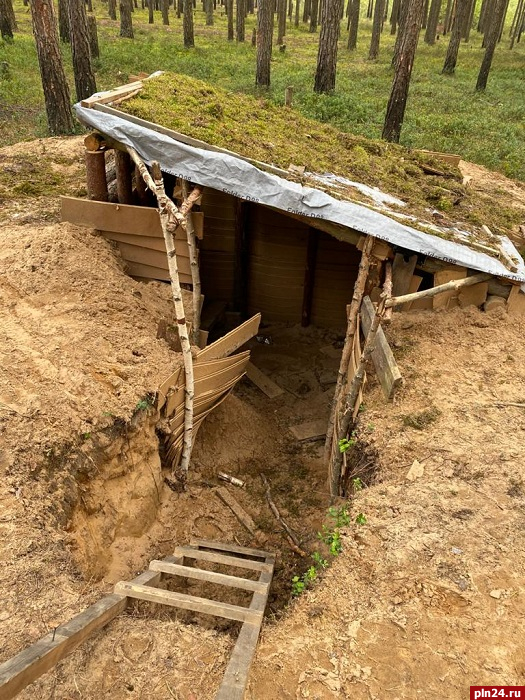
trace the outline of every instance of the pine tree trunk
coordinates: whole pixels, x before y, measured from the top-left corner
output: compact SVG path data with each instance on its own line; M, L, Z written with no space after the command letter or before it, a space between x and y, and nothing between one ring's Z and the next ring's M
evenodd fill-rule
M319 0L311 0L310 19L309 32L314 34L317 30L318 20Z
M295 27L299 27L300 19L300 0L296 0L295 13L295 18L294 25Z
M450 30L453 14L454 14L455 0L447 0L447 3L443 25L443 36L445 36Z
M277 0L277 20L278 28L277 45L282 45L286 31L286 0Z
M496 0L494 7L494 11L491 18L490 28L485 32L486 42L486 48L483 60L480 69L476 85L476 91L484 91L486 88L488 77L500 31L501 19L506 10L506 0Z
M428 16L429 6L429 0L425 0L425 2L423 12L422 25L421 29L426 29Z
M91 14L87 15L88 36L90 49L90 53L92 58L99 58L100 54L97 26L96 19L95 15Z
M68 0L58 0L58 10L59 32L60 38L62 42L66 43L70 43L71 40L70 33L69 17Z
M311 6L312 0L304 0L303 19L303 23L307 23L308 22L310 18Z
M16 17L13 5L13 0L5 0L6 12L8 20L10 24L11 30L13 32L17 32L18 28Z
M519 0L511 30L511 39L509 48L512 49L516 40L519 36L521 32L521 29L523 26L525 14L525 0Z
M360 0L352 0L351 10L349 20L350 18L349 34L347 48L350 50L355 50L357 45L358 27L359 23L360 7Z
M408 5L411 0L400 0L400 5L398 19L398 31L396 37L392 59L391 65L396 69L398 57L400 52L401 43L403 38L403 30L405 25L407 13Z
M228 41L234 41L234 19L233 4L234 0L225 0L226 5L227 21L228 32L227 37Z
M479 18L478 19L477 31L483 34L485 31L485 20L488 14L490 14L490 9L492 6L491 0L482 0Z
M11 0L0 0L0 34L3 39L9 41L13 40L13 31L12 22L10 18L10 11L8 6L11 2ZM12 4L11 7L12 10Z
M77 100L80 101L92 95L97 91L95 78L91 64L90 46L88 32L86 8L85 0L68 0L69 16L69 22L71 30L71 43L75 84Z
M457 0L456 5L456 12L446 56L442 72L444 74L453 74L457 63L458 53L464 26L468 19L469 7L468 0Z
M442 0L432 0L429 13L425 35L424 40L428 45L434 45L436 40L437 30L438 21L441 8Z
M374 12L374 17L372 31L371 42L368 56L369 60L376 60L379 54L380 39L384 12L384 0L376 0Z
M388 104L382 136L387 141L398 143L405 112L411 75L420 32L424 0L413 0L408 5L403 25L400 32L402 36L396 61L396 71Z
M188 48L194 47L194 33L193 10L193 4L192 0L183 0L183 24L184 46Z
M120 37L125 38L133 39L134 38L132 22L132 0L119 0L120 18Z
M256 86L270 86L271 57L272 55L273 31L274 18L273 9L273 0L258 0L256 52L257 50L256 65Z
M161 9L163 25L169 26L169 0L162 0L161 3Z
M463 29L462 36L465 42L469 42L470 32L472 28L474 13L475 12L476 0L469 0L469 8L468 17Z
M338 43L340 32L340 28L341 8L343 4L343 0L325 0L324 10L319 41L317 64L314 87L314 91L320 93L330 92L335 89L337 63Z
M397 26L399 18L400 4L400 0L393 0L392 6L392 10L390 19L391 29L390 34L395 35L397 30Z
M237 42L245 42L245 28L246 6L246 0L237 0L236 24Z
M47 117L50 133L54 135L73 133L74 125L70 102L70 94L62 62L55 16L52 0L31 0L31 10L33 25L33 31L35 39L44 94Z
M117 17L116 4L116 0L108 0L108 14L110 18L111 19L116 21Z

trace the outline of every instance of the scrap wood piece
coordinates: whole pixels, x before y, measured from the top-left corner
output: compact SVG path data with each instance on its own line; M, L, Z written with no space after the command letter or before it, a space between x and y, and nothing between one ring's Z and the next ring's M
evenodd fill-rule
M457 290L463 287L473 285L490 280L493 276L488 273L481 273L475 275L457 280L453 280L441 285L421 291L397 297L393 297L387 302L387 306L394 306L404 304L428 297L433 297L439 294L453 290Z
M265 394L270 398L274 398L283 394L284 390L273 381L251 362L248 362L246 369L246 376Z
M384 333L380 326L377 331L375 347L372 351L371 356L377 375L386 398L390 400L398 387L402 382L402 377L394 357ZM361 320L365 338L369 335L376 313L373 305L369 297L364 297L361 309Z
M392 276L393 284L391 293L394 297L404 295L408 292L417 262L417 254L410 255L406 260L404 255L400 253L397 253L394 258L392 270Z
M257 334L262 315L258 313L248 320L236 328L198 352L195 361L200 362L221 358L231 354L238 349L254 336Z
M215 493L227 507L229 507L241 524L253 535L255 534L257 527L251 517L242 507L226 488L222 487L219 487L214 490Z
M295 425L290 427L290 430L298 441L311 441L326 437L327 427L327 420L322 420L310 421Z
M270 485L265 475L261 473L261 478L266 489L265 495L271 510L275 518L281 525L285 531L292 550L302 557L306 557L308 555L301 549L299 540L293 531L281 515L271 496Z

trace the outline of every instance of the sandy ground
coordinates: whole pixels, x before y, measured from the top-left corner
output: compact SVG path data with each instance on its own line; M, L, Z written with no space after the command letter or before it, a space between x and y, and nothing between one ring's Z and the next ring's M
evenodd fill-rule
M337 332L280 327L262 329L272 344L251 342L253 361L286 390L271 401L245 379L199 431L187 493L175 494L163 482L153 411L136 408L176 356L156 334L159 319L172 318L169 297L162 285L142 285L123 275L121 262L108 244L84 230L58 224L51 196L10 201L1 237L0 442L0 661L8 658L108 592L116 581L132 577L194 535L273 549L279 557L261 640L248 685L247 698L466 698L469 684L524 684L525 676L523 631L525 507L523 409L509 403L523 403L525 359L523 320L472 309L395 315L388 334L405 381L393 404L386 404L371 371L356 449L376 457L361 476L366 486L348 501L352 522L343 532L343 549L319 582L295 601L290 598L291 578L311 564L293 554L265 503L260 472L270 479L273 497L308 552L323 550L317 538L328 508L321 443L297 444L289 431L290 425L327 416L337 365ZM132 608L19 696L31 700L117 698L199 700L214 697L235 639L236 627L141 604ZM247 481L244 489L229 488L258 525L253 539L213 493L219 468ZM50 150L48 141L0 150L10 163ZM73 158L77 178L79 139L71 139L60 146L60 158ZM32 218L21 225L11 216L30 209ZM365 525L353 522L357 514L365 515Z

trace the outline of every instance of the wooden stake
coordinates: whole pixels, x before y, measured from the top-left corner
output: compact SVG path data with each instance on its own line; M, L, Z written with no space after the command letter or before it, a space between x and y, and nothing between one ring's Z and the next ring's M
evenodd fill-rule
M345 384L357 326L357 320L370 267L370 256L375 241L372 236L368 236L364 244L357 278L354 287L353 296L348 316L347 329L343 351L340 363L339 371L329 419L324 452L326 463L330 466L334 433L335 420L340 400Z
M386 307L388 308L412 302L424 298L437 296L442 293L455 290L487 281L493 277L488 273L481 273L476 275L456 280L452 280L444 284L425 290L396 297L392 297L386 301Z
M115 150L115 161L117 184L117 197L120 204L133 204L132 183L132 171L130 155L126 152Z
M186 216L187 225L186 229L188 246L190 259L193 293L193 344L198 345L200 329L201 303L201 285L196 238L192 212L188 208ZM195 201L202 192L201 188L196 187L192 191L190 196L187 181L182 180L182 189L184 200L182 207L197 190L198 195L192 200Z
M85 150L86 176L87 191L89 200L104 201L108 202L108 190L106 178L105 163L105 157L103 149L94 151Z
M344 454L339 449L340 442L348 436L353 418L355 404L361 388L365 372L365 367L374 349L376 335L385 312L385 297L383 292L377 311L365 343L357 368L344 401L343 410L340 418L336 444L332 453L333 455L330 466L330 493L332 497L339 496L342 467Z
M293 98L293 93L294 89L293 86L289 86L285 88L285 106L291 107L292 106Z
M387 307L384 318L384 323L390 323L392 318L392 307L389 307L388 304L392 296L392 264L387 261L385 271L385 279L383 287Z

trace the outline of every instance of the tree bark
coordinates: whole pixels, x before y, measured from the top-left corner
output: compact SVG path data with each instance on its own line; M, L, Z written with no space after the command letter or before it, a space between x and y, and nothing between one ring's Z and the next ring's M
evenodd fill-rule
M357 45L357 40L359 20L360 8L360 0L352 0L352 2L349 20L350 21L348 41L347 48L350 50L355 50Z
M296 0L295 13L294 27L299 27L300 19L300 0Z
M132 0L119 0L120 16L120 37L125 38L133 39L134 37L132 22Z
M340 32L340 23L341 9L343 0L325 0L323 16L319 41L317 64L314 86L314 91L320 93L330 92L335 89L337 64L338 43Z
M236 24L237 42L245 42L245 28L246 6L246 0L237 0Z
M419 37L424 0L412 0L408 6L402 32L396 64L396 70L387 109L382 136L385 140L398 143L405 112L409 89L410 80Z
M198 346L200 335L201 289L201 283L199 266L198 261L198 253L192 213L190 209L186 216L186 228L192 280L193 298L193 344ZM187 182L183 180L182 185L183 198L185 202L189 200L189 191ZM196 189L198 197L202 192L202 188L198 187ZM180 210L183 214L184 202Z
M442 0L432 0L431 2L427 24L424 40L428 45L434 45L436 40L437 28L442 2Z
M400 51L401 44L403 37L403 30L405 26L408 6L410 0L400 0L400 4L398 16L398 31L396 37L392 59L392 65L396 70L397 66L397 62Z
M183 25L184 47L189 48L194 47L194 33L193 10L193 4L192 0L183 0Z
M383 20L384 8L385 0L376 0L374 12L374 16L371 40L368 59L373 60L377 59L379 53L380 39Z
M311 9L311 4L312 0L304 0L303 17L303 23L307 23L309 21Z
M457 0L456 5L456 12L446 56L442 72L444 74L453 74L457 63L458 52L465 23L467 22L470 8L468 0Z
M96 18L92 13L87 16L88 36L90 49L90 53L92 58L99 58L100 54Z
M65 43L70 43L71 39L70 36L69 13L68 4L68 0L58 0L58 12L59 32L60 40Z
M77 100L85 99L96 92L96 83L91 63L90 42L89 42L86 7L84 0L68 0L69 18L69 23L71 30L71 43L75 84Z
M228 33L227 37L228 41L234 41L234 25L233 0L225 0L226 6L227 21Z
M74 125L70 102L70 94L61 58L55 15L52 0L32 0L31 5L32 20L42 82L48 122L50 133L54 135L73 133Z
M116 21L117 17L116 6L116 0L108 0L108 14L110 18L111 19Z
M214 7L213 0L206 0L206 26L213 26L214 22Z
M286 31L286 0L277 0L277 16L278 28L277 45L282 45Z
M309 33L315 33L317 30L318 20L319 0L311 0Z
M486 48L483 60L480 69L476 85L476 91L484 91L486 88L488 77L500 31L501 19L506 9L506 0L496 0L493 14L491 18L490 28L485 32L486 42Z
M169 0L161 0L161 9L163 25L169 25Z
M0 0L0 32L2 39L9 41L13 40L13 31L14 29L11 17L11 12L13 9L11 0Z
M393 0L391 14L390 19L391 29L390 34L395 35L397 30L397 26L399 18L400 4L400 0Z
M256 51L257 51L256 66L256 86L270 86L270 81L274 18L273 13L273 4L272 0L258 0Z

